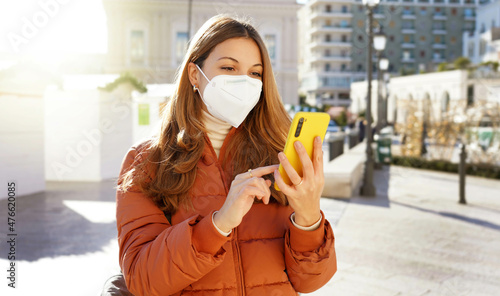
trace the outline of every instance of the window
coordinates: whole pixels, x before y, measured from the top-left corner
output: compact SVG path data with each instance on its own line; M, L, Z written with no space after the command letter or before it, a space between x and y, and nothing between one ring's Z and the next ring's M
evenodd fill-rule
M265 34L264 38L264 42L269 53L270 58L273 63L276 59L276 35L274 34Z
M346 65L345 64L341 64L341 70L342 72L346 71Z
M404 15L412 15L414 14L412 9L409 7L404 7L402 13Z
M414 25L413 21L403 21L402 26L403 29L414 29Z
M325 63L324 70L325 72L329 72L330 71L330 67L331 67L329 63L327 63L326 65Z
M347 51L345 50L341 50L341 57L347 57Z
M394 42L395 38L394 39L394 35L390 35L389 37L389 41L392 42Z
M325 10L327 12L331 12L331 5L326 5Z
M347 6L343 5L341 9L342 13L347 13L348 11L348 10Z
M467 106L469 107L473 105L474 103L474 85L469 85L467 89Z
M405 43L412 43L414 42L413 37L413 35L403 35L404 44Z
M357 70L358 72L362 72L363 71L363 67L362 64L358 64L357 66Z
M440 60L443 56L440 50L434 50L433 55L433 59L438 60Z
M452 8L451 10L451 14L454 16L458 15L457 14L457 9L456 8Z
M425 16L427 13L426 7L421 7L420 11L420 15Z
M481 39L479 43L479 55L484 55L486 52L486 41L483 39Z
M343 42L347 42L347 36L346 35L342 35L341 37L341 41Z
M182 62L182 60L186 52L187 48L188 39L187 32L177 32L176 45L176 59L178 63Z
M348 28L349 26L349 22L346 20L342 20L340 23L340 27L343 28Z
M327 34L325 37L325 42L330 42L331 40L331 35Z
M434 38L434 43L437 44L442 44L444 43L443 40L442 36L440 35L436 35Z
M358 41L362 42L363 40L363 35L358 35Z
M331 25L331 21L332 20L328 19L326 20L325 21L325 27L330 27Z
M141 125L148 125L150 124L149 120L150 120L149 108L149 104L138 104L138 124Z
M464 16L467 17L472 17L474 16L474 12L473 9L469 8L465 8L464 11Z
M140 30L133 30L131 31L130 40L130 54L131 62L134 63L142 63L142 65L145 61L145 46L144 31Z
M363 20L358 20L357 25L359 28L363 28L364 27L364 23Z
M450 39L450 42L453 44L455 44L457 41L456 37L452 36Z
M421 51L420 52L420 57L425 58L425 51L423 50Z
M326 56L324 57L328 57L332 54L331 53L330 49L326 49L324 55Z
M469 57L473 57L474 55L474 42L472 41L468 43L468 55Z
M395 26L395 21L391 20L389 24L390 29L391 28L394 28Z
M422 37L421 35L419 39L420 41L420 42L424 43L426 41L426 37L422 35Z

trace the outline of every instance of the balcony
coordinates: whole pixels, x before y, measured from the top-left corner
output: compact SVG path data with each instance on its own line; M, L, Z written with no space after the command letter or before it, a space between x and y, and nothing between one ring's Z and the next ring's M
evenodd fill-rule
M315 41L311 43L309 45L312 50L312 48L323 47L343 47L348 48L352 47L352 43L351 40L342 41L338 40L336 41Z
M439 35L445 35L447 34L447 30L444 28L437 28L439 29L434 29L432 30L432 34Z
M323 26L321 27L313 27L310 31L310 35L318 34L323 33L336 33L334 32L343 33L349 33L353 31L352 27L348 26Z
M404 48L415 48L416 46L414 42L412 41L410 42L405 42L401 43L401 47Z
M476 17L475 13L467 13L462 16L464 16L464 20L469 21L475 21Z
M442 43L434 43L432 44L432 48L437 49L446 49L447 45L446 44L441 42Z
M435 13L433 16L433 20L447 20L447 16L443 13Z
M402 56L401 58L401 62L404 63L414 63L415 61L415 57L413 56Z
M311 18L312 21L316 20L314 19L325 18L330 18L334 17L339 18L352 18L353 14L351 12L347 11L348 12L336 11L332 11L328 12L326 11L322 11L320 12L316 12L312 13Z
M415 34L416 32L416 31L415 27L403 27L401 31L401 33L406 34Z
M330 56L322 55L315 55L317 56L313 56L311 60L312 63L319 62L349 62L351 61L351 57L346 55L345 56L337 55L328 55Z
M412 11L403 11L402 14L402 19L409 19L411 20L416 18L416 16L414 12Z
M444 57L439 56L435 56L432 58L432 62L435 63L442 63L447 61L443 58Z

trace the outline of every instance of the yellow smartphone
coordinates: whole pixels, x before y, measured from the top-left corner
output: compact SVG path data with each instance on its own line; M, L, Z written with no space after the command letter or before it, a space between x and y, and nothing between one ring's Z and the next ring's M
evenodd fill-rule
M293 167L302 178L303 175L302 164L294 146L295 141L300 141L306 149L308 155L312 160L314 138L320 135L322 143L323 142L330 120L330 115L323 112L297 112L294 117L288 133L287 140L284 149L284 153ZM285 183L289 185L293 185L281 164L280 163L279 171ZM279 191L280 190L277 184L275 183L275 189Z

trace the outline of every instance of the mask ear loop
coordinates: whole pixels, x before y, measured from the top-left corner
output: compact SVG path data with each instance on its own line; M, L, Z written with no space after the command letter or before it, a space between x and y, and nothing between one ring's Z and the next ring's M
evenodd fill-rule
M195 64L196 66L199 70L209 83L210 83L210 81L201 69L197 64Z

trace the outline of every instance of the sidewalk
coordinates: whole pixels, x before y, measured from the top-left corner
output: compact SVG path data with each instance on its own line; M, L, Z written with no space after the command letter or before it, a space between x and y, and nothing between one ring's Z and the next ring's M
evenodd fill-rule
M469 205L458 205L458 176L454 175L392 166L375 172L376 198L355 196L350 200L322 199L322 208L334 227L339 271L328 284L318 291L307 295L495 295L500 288L500 182L467 176L466 197ZM4 243L0 244L0 268L4 273L3 282L0 286L0 295L99 295L105 280L119 271L114 206L114 182L111 180L97 183L72 182L68 183L48 182L46 192L17 198L16 228L18 239L16 247L17 289L8 288L5 277L8 267L7 222L7 200L0 201L0 221L6 221L0 228L0 235Z

